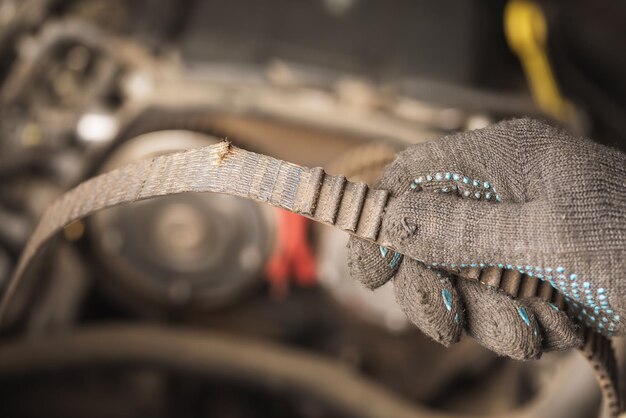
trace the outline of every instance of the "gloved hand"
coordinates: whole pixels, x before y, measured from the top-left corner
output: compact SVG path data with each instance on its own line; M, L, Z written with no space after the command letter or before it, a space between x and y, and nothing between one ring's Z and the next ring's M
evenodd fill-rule
M468 132L413 146L400 154L385 171L378 188L390 190L395 199L388 205L380 236L400 253L354 238L349 242L351 275L372 289L393 278L397 301L410 319L426 334L446 346L457 341L463 328L483 345L499 354L521 359L537 357L544 350L564 349L581 344L581 336L575 323L553 306L537 298L515 300L502 292L475 281L454 278L442 270L473 266L513 269L548 282L566 296L566 300L578 313L579 320L607 335L624 332L626 284L626 155L582 138L573 138L563 131L533 120L523 119L504 122L484 129Z

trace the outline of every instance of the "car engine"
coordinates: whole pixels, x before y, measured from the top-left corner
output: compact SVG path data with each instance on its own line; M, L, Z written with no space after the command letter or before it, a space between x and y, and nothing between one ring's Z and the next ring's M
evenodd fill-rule
M476 129L506 118L528 114L560 121L571 130L626 149L623 84L623 60L593 77L567 62L587 55L575 38L570 50L551 49L550 62L567 100L568 115L545 110L529 88L523 66L506 41L502 16L507 2L321 0L252 2L241 0L2 0L0 10L0 290L6 287L27 241L48 204L84 180L141 159L228 141L239 147L374 185L384 167L406 146L460 131ZM468 338L445 350L412 327L394 300L392 282L372 292L350 279L347 262L347 234L279 209L238 197L207 193L186 193L114 207L68 225L45 249L14 297L0 344L0 415L6 417L205 417L209 418L394 416L399 417L593 417L601 400L592 372L577 353L550 353L538 361L522 363L496 356ZM568 38L571 20L583 16L586 2L576 0L567 11L550 1L543 5L554 39ZM616 357L624 361L623 343L617 340ZM608 25L596 38L613 36Z

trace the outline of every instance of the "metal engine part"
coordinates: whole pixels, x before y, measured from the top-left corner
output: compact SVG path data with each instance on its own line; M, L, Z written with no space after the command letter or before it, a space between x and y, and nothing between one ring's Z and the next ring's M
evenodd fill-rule
M102 285L133 310L145 304L167 310L184 308L205 309L228 305L249 291L262 285L263 268L274 243L275 215L273 209L237 197L209 194L189 194L142 202L137 205L120 207L97 214L90 219L86 228L92 248L96 256L94 262L101 266L97 274ZM108 171L133 161L182 149L194 148L213 143L219 139L188 131L159 131L138 136L118 146L100 170Z

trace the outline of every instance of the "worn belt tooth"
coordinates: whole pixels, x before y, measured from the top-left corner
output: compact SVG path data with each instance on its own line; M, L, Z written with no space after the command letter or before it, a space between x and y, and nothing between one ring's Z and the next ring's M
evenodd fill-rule
M347 182L345 176L333 176L325 174L319 193L319 198L314 213L313 217L321 222L334 225L336 220L340 204L344 193L344 189Z
M607 338L606 350L607 350L606 354L607 358L607 365L612 374L612 378L618 387L619 389L619 383L620 383L619 379L618 366L615 352L611 340Z
M614 354L612 347L611 340L605 336L601 336L603 342L602 347L603 354L602 355L603 360L606 365L610 365L611 362L615 359ZM614 369L610 368L608 369L611 371L615 371Z
M606 339L604 343L602 348L603 352L602 354L603 362L609 375L609 378L617 384L616 373L616 368L614 364L615 356L611 349L610 341Z
M539 297L543 300L549 302L551 302L553 293L554 293L554 289L548 281L541 281L539 285L538 293L538 297Z
M521 273L515 270L506 270L503 275L500 286L502 290L511 296L516 297L518 293L519 288L521 279Z
M554 292L553 297L553 299L552 303L560 310L564 310L565 306L565 300L563 295L559 292Z
M606 366L609 361L608 340L602 336L598 336L600 337L596 339L596 354L599 360L602 364Z
M613 374L613 378L616 383L618 378L617 371L618 371L616 363L616 358L614 350L611 341L607 339L606 347L606 351L607 351L606 355L608 359L607 363L608 363L609 370L611 370Z
M323 168L316 167L309 170L309 178L307 182L301 184L299 188L295 205L295 211L306 216L313 216L320 196L320 192L325 175Z
M483 271L480 277L480 280L483 284L494 287L498 287L500 284L502 276L502 270L496 267L490 267L483 270Z
M585 327L584 336L584 342L583 349L587 356L591 358L593 357L593 351L597 334L590 329L589 327Z
M606 339L606 343L604 346L605 354L604 354L606 359L608 368L614 372L616 371L613 366L614 366L615 358L614 354L610 340Z
M389 197L389 192L385 190L372 190L368 190L362 210L361 215L357 229L357 235L367 239L376 240L379 232L386 205Z
M521 277L521 282L518 294L518 297L524 298L528 298L536 296L537 292L538 280L536 277L532 277L525 275Z
M617 368L615 362L616 360L611 341L607 337L601 336L602 342L601 349L601 358L610 380L614 387L618 390L619 382L617 372Z
M459 275L461 277L472 280L478 280L480 276L481 271L480 268L476 267L467 267L469 268L464 268L460 270Z
M368 186L364 183L353 183L347 182L345 186L343 196L338 211L336 221L336 225L343 230L355 233L356 231L359 221L368 189Z
M588 328L585 335L585 345L580 349L589 360L594 369L594 373L602 391L603 397L607 403L606 406L611 417L616 417L619 413L622 405L615 365L615 359L610 340L594 332Z

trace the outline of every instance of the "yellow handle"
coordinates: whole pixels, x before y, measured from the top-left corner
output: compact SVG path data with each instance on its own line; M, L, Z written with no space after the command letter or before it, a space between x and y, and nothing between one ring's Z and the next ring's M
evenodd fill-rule
M534 2L526 0L512 0L506 5L504 18L506 38L511 49L518 55L529 83L532 94L539 108L546 113L561 121L568 121L572 114L572 107L562 96L550 65L546 51L547 31L547 25L545 17L541 9Z

